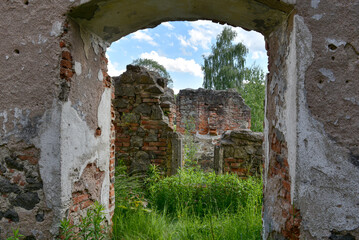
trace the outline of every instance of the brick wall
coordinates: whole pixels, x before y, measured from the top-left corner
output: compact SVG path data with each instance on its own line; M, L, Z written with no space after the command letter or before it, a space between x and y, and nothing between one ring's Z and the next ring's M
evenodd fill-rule
M144 68L128 65L127 71L119 77L114 78L115 84L115 99L113 100L116 116L115 124L116 132L116 161L123 160L128 167L130 172L145 172L150 164L158 165L166 175L171 173L172 163L172 140L175 133L173 133L173 121L175 113L173 90L166 88L167 80L161 77L156 73L148 71Z
M177 131L181 133L185 132L186 125L194 123L194 127L190 130L201 135L221 135L225 130L242 129L250 129L250 108L246 105L239 93L234 90L216 90L200 89L202 88L196 90L190 89L181 90L177 97Z
M222 135L219 146L216 147L215 158L215 171L218 173L235 173L241 177L254 176L258 176L262 174L263 156L263 133L253 132L247 129L243 129L239 130L228 131Z
M241 129L250 129L250 108L245 104L243 99L237 91L231 90L186 89L180 91L177 97L176 116L176 128L178 132L190 134L194 136L185 136L194 142L196 147L196 153L195 158L203 170L210 171L214 169L214 156L215 146L219 143L222 133L228 130Z

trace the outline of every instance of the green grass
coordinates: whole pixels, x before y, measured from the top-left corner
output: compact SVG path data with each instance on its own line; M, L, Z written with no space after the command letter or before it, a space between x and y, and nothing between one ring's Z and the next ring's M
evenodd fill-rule
M116 178L116 189L117 199L115 213L113 220L113 239L130 240L144 239L163 240L179 239L188 240L210 239L214 240L247 239L261 239L261 232L262 180L255 178L240 180L234 175L216 175L212 173L205 173L192 168L179 171L178 175L161 179L155 170L145 182L147 189L141 189L138 184L140 180L135 177L127 177L123 174L119 174L123 179Z

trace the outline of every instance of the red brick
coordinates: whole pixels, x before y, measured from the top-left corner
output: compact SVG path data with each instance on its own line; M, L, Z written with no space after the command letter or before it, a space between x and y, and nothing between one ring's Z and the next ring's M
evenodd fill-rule
M64 79L69 80L73 75L74 74L72 70L67 69L63 68L61 68L60 71L60 77Z
M34 165L38 164L38 158L28 155L19 155L18 158L24 161L28 161L30 164Z
M89 198L89 195L85 193L86 194L82 194L77 196L73 198L73 204L77 204L86 200Z
M238 168L242 165L239 163L235 162L230 164L231 168Z
M81 203L81 209L84 209L92 205L93 203L93 201L92 200L88 200L86 201Z
M167 152L165 151L154 151L153 153L157 154L155 155L163 156L167 155Z
M59 46L61 47L59 48L63 48L67 46L66 45L64 41L60 41Z
M61 60L61 64L60 62L61 67L69 69L72 69L72 62L67 60Z
M142 150L149 151L155 151L159 148L155 147L149 147L151 146L146 147L148 146L144 146L143 145Z
M71 53L67 51L63 51L62 54L62 59L69 60L67 61L72 61L72 58Z
M163 126L151 125L144 125L143 127L146 129L161 129L162 127Z
M230 157L229 158L225 158L224 161L224 162L233 163L231 162L236 162L236 160L234 158Z
M117 138L118 141L123 143L124 142L130 142L130 138L128 137L124 138Z
M167 146L167 143L165 142L149 142L149 146L161 146L162 147Z
M291 187L290 183L284 180L283 179L282 184L284 188L285 189L290 192Z
M72 212L77 212L79 210L79 206L77 205L73 206L70 208L71 213Z

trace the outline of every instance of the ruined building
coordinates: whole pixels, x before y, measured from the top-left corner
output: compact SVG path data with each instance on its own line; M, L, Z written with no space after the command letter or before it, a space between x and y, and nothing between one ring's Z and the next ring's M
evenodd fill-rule
M148 71L142 67L127 65L127 71L117 78L114 78L115 92L115 96L113 103L115 114L115 119L116 138L115 143L116 157L117 161L123 161L128 167L130 173L137 172L146 172L150 164L155 164L168 175L175 173L181 163L180 148L181 140L177 133L173 132L173 123L175 112L175 103L173 91L172 89L167 88L167 80L160 77L157 73Z
M355 0L306 0L170 0L54 0L50 1L30 0L8 0L0 2L0 50L0 235L2 239L13 228L21 228L22 233L26 236L38 239L52 239L58 232L60 220L67 216L75 218L84 213L90 204L97 200L105 206L109 222L113 213L114 207L115 124L115 116L111 102L115 95L115 87L107 72L106 48L113 42L137 30L154 26L166 21L207 19L260 32L264 35L269 59L267 82L264 140L264 162L263 239L359 239L359 145L359 86L358 82L359 70L359 2Z
M176 130L185 135L185 141L190 140L194 142L196 151L195 158L203 170L214 170L214 147L218 145L222 134L227 130L250 129L250 109L236 90L232 90L186 89L180 91L176 99Z

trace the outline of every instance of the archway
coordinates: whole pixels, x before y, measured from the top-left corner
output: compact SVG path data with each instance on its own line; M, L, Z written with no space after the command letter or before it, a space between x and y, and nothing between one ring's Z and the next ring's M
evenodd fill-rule
M4 53L0 60L2 68L1 83L0 141L1 201L0 218L1 238L11 232L11 228L19 227L26 236L49 239L56 235L60 221L67 214L78 216L85 211L90 203L97 200L106 205L109 212L113 209L113 190L114 138L111 125L111 80L106 73L105 50L109 43L135 30L155 26L164 21L207 19L262 32L266 38L270 72L267 81L265 144L264 203L263 213L264 231L263 238L286 239L301 239L358 238L359 220L359 206L357 200L359 175L358 160L359 112L357 94L359 89L354 77L358 75L358 2L353 1L241 0L210 1L200 0L135 0L55 0L44 3L40 1L25 1L2 1L0 6L3 11L0 17L5 28L0 45Z
M177 20L189 20L208 19L213 21L242 27L246 29L258 31L264 35L266 39L269 57L269 67L270 73L268 77L266 125L265 136L266 143L265 190L265 204L264 213L265 220L272 211L284 212L278 220L274 215L272 221L282 223L274 227L268 221L264 222L264 237L271 233L287 236L295 231L296 237L299 233L299 223L290 225L290 230L286 224L293 221L292 209L296 209L292 206L291 188L295 180L289 171L295 172L294 135L286 134L295 131L296 104L294 99L290 99L297 87L290 82L288 69L293 69L296 61L289 61L284 57L291 52L291 45L292 18L291 13L294 7L283 2L273 1L215 1L211 2L205 1L153 1L90 1L72 10L69 15L72 20L70 25L77 25L78 33L74 32L74 41L83 42L84 52L87 59L87 65L92 61L90 55L97 51L104 56L104 49L93 47L99 45L105 45L137 30L156 26L164 21ZM278 169L275 162L278 157L286 160L283 164L274 174L271 169ZM272 186L276 186L277 190L284 192L281 198L271 196L273 191ZM106 67L104 63L101 68L106 78ZM268 192L268 183L273 184ZM286 143L291 141L293 146ZM73 54L73 58L80 58ZM290 120L285 116L291 116ZM279 121L283 124L278 126Z

